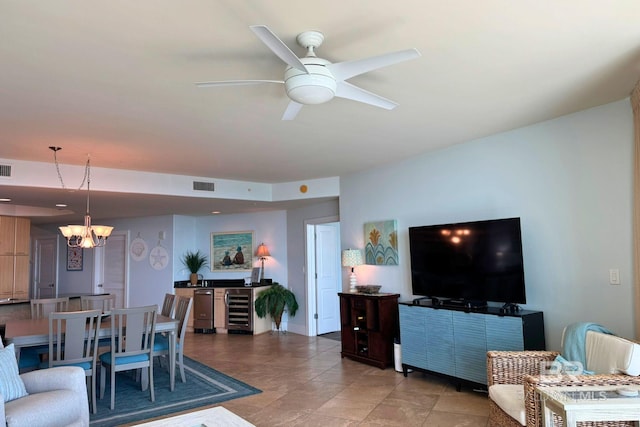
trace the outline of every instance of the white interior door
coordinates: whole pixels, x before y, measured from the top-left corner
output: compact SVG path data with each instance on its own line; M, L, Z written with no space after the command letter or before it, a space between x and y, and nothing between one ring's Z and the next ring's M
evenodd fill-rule
M35 241L35 255L34 270L33 275L34 279L33 298L52 298L57 296L57 264L58 250L57 236L37 238Z
M128 232L116 232L110 236L105 246L96 251L95 256L95 282L97 286L96 293L106 293L116 295L115 308L127 307L128 291Z
M340 321L339 300L338 293L341 289L341 283L339 251L339 223L331 223L329 224L318 224L315 231L316 239L315 249L316 271L317 335L340 330Z

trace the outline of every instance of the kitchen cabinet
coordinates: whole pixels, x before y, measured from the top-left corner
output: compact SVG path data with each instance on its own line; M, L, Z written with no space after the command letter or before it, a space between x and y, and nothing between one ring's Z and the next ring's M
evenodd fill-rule
M226 289L222 288L215 288L214 291L214 327L217 333L227 333L226 324Z
M31 243L30 238L30 220L25 218L12 217L0 215L0 298L29 299L29 284L30 260L29 255Z
M259 318L255 312L254 306L255 300L261 291L267 289L269 285L266 286L250 287L238 287L234 286L220 287L189 287L185 288L175 287L174 291L176 295L190 297L194 297L194 290L213 290L213 327L217 333L228 333L229 331L239 333L260 334L271 330L271 317ZM231 321L229 323L229 299L228 290L232 293L246 293L247 297L243 299L241 304L234 303L232 310ZM194 331L194 321L196 314L195 305L187 322L188 331ZM242 309L244 312L238 311Z

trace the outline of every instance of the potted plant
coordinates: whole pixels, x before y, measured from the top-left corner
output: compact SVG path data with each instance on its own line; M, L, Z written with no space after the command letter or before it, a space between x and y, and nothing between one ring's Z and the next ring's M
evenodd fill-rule
M208 265L207 255L201 254L199 250L195 251L196 252L187 251L183 257L182 261L185 266L190 272L190 281L192 285L196 285L198 280L198 272L204 267Z
M261 291L255 301L255 307L256 313L260 318L264 318L269 314L276 325L277 330L280 330L282 315L285 309L288 311L289 315L294 317L299 307L293 292L275 281L268 289Z

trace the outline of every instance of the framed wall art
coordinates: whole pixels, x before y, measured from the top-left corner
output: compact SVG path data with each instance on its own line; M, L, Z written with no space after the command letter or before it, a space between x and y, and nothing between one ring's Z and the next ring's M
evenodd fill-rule
M252 271L253 265L253 231L242 231L238 232L211 232L211 249L210 264L212 272L233 271Z
M371 265L398 265L397 220L385 220L387 221L372 222L364 224L365 258L365 263Z
M66 271L83 271L83 248L75 247L67 247L67 264Z

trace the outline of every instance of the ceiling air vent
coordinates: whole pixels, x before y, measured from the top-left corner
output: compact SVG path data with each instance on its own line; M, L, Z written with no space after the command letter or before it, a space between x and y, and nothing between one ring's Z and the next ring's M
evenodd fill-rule
M193 190L204 191L208 191L212 192L215 191L213 182L205 182L193 181Z
M11 177L11 165L0 165L0 177Z

